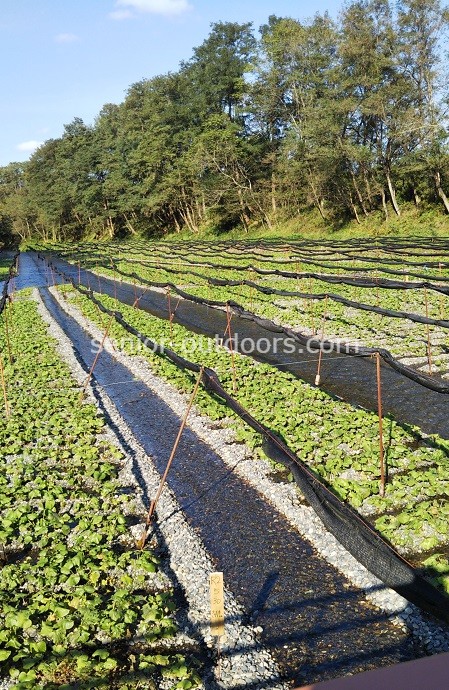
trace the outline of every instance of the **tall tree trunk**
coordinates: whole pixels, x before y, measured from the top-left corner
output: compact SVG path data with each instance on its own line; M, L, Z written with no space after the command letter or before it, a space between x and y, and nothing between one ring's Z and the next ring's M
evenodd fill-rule
M351 174L354 189L363 212L365 216L368 216L368 213L366 207L365 208L363 197L358 186L357 181L353 172Z
M393 208L397 216L401 216L401 212L397 202L395 190L391 179L390 173L387 169L386 176L386 178L389 192Z
M188 206L186 206L186 212L187 216L189 219L190 226L195 233L198 233L199 229L197 224L195 220L195 216L192 208Z
M384 188L382 186L381 191L381 193L382 205L385 217L385 220L388 220L389 215L388 214L388 210L386 202L386 197Z
M249 224L249 220L250 220L246 212L245 204L243 198L242 192L240 186L237 190L239 202L240 207L241 211L240 215L245 229L245 232L248 232Z
M201 223L203 219L202 208L202 204L198 196L197 198L196 196L195 201L196 213L199 223Z
M373 208L373 197L371 188L368 176L366 171L365 168L363 174L365 185L365 189L366 189L369 206L372 211Z
M360 224L361 224L361 222L358 214L357 209L355 205L351 193L350 196L350 201L353 212L357 223Z
M198 229L188 206L186 204L183 209L179 209L180 214L185 224L189 230L193 233L198 233Z
M323 220L326 220L326 217L324 213L323 202L320 198L318 194L314 184L312 180L312 175L310 169L309 170L309 184L312 191L313 198Z
M273 214L275 215L277 211L276 190L276 181L274 173L272 173L271 176L271 203Z
M441 200L444 206L447 213L449 213L449 201L441 185L441 178L440 174L437 170L434 174L434 179L437 192L437 193Z
M127 215L127 214L124 213L124 217L125 219L126 225L132 234L136 235L137 234L135 229L134 228Z

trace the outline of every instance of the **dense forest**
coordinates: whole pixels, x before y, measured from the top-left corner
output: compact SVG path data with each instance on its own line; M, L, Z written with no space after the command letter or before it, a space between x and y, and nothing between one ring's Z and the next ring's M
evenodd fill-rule
M297 217L313 208L329 225L352 218L357 222L377 211L385 217L400 215L404 205L413 204L422 209L437 208L449 214L448 57L444 42L449 13L437 0L400 0L394 7L386 0L361 0L344 5L337 22L324 13L306 22L273 16L256 33L251 24L215 23L206 39L177 71L141 81L129 87L123 103L105 105L91 127L77 117L65 127L62 137L44 142L26 163L13 163L0 169L0 233L13 233L24 239L34 237L51 240L138 234L154 235L174 231L196 233L205 228L214 228L219 232L238 226L245 230L259 223L271 228L281 220Z

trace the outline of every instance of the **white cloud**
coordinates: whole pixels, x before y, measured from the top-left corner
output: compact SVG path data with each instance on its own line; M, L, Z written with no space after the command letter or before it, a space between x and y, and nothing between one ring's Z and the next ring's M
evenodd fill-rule
M133 17L132 13L128 10L117 10L110 13L109 17L114 20L123 20Z
M115 19L124 19L132 16L132 10L138 13L149 13L170 16L179 15L193 8L187 0L116 0L116 7L123 7L128 9L113 11L110 16Z
M55 36L55 41L58 43L71 43L75 42L79 40L79 38L77 35L69 33L61 33Z
M16 147L18 151L25 152L32 152L44 143L39 141L33 140L29 140L31 141L27 141L19 143Z

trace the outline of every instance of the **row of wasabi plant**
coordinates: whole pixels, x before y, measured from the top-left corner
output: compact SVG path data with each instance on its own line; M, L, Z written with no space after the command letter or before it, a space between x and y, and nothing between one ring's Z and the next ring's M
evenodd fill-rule
M257 419L282 437L301 459L343 499L361 512L404 554L437 575L438 584L449 592L449 564L446 556L448 543L447 522L449 515L449 443L440 437L425 437L418 429L399 424L389 417L384 419L384 439L388 478L384 497L379 496L379 428L377 415L337 399L329 394L267 364L260 363L248 356L234 354L236 386L235 396ZM230 350L216 345L212 341L177 324L153 316L140 309L127 306L107 296L96 294L97 298L109 309L118 309L128 323L153 340L162 343L192 360L215 369L228 391L232 394L234 375ZM179 370L172 362L146 348L114 321L108 333L115 343L130 355L138 353L146 358L154 373L171 382L182 392L192 391L194 377L187 372ZM230 417L238 439L247 443L259 454L263 454L258 435L232 414L223 402L201 390L195 401L200 410L211 418L225 420ZM65 299L81 310L84 315L104 331L109 320L90 299L69 286L60 286L60 290Z
M158 559L150 549L138 550L128 527L142 515L138 500L124 491L118 479L123 460L120 450L105 438L104 421L94 405L80 399L80 388L61 359L33 300L26 290L16 294L8 308L10 344L6 347L4 321L0 317L0 351L5 372L0 423L0 676L9 676L18 688L74 689L81 688L195 688L200 683L193 661L173 644L169 651L166 641L176 635L175 604L168 580L157 575Z
M226 279L230 281L250 281L263 288L271 288L312 295L332 293L357 303L425 316L441 320L446 318L447 296L431 290L417 289L409 290L372 288L367 289L351 285L340 284L336 285L310 278L291 278L256 274L253 270L242 271L185 264L185 256L177 260L175 253L168 260L164 252L159 254L157 245L137 255L113 245L100 253L69 250L63 253L69 260L115 280L136 282L136 275L144 281L173 282L197 297L221 301L234 300L247 309L278 324L316 333L324 332L325 337L373 347L387 348L395 357L417 358L417 364L424 367L426 373L446 372L448 367L447 349L449 345L449 333L446 329L382 315L338 303L330 298L319 300L290 296L268 295L248 285L224 286L210 285L209 278ZM298 263L288 266L273 263L272 267L293 271L310 270L309 266ZM372 272L363 276L379 279L378 264L373 264ZM442 268L433 279L437 283L439 277L448 278L447 269ZM337 265L323 272L337 274ZM243 263L248 264L248 257L242 254ZM199 262L209 258L199 256ZM263 264L262 268L269 268L271 264ZM238 265L238 260L233 256L233 262Z

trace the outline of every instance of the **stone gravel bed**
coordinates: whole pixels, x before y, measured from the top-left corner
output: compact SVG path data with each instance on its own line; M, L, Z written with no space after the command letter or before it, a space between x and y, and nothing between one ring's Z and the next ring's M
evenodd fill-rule
M232 430L209 419L193 410L189 418L189 427L218 453L230 468L256 488L259 493L287 518L300 534L310 541L318 553L345 576L355 586L364 590L369 601L389 615L394 623L410 631L429 654L449 650L449 626L440 625L421 613L418 608L387 587L349 554L339 542L327 530L311 508L302 504L298 490L294 484L273 482L270 476L272 469L268 462L255 457L245 444L235 442ZM107 339L105 347L116 359L126 366L180 416L184 414L188 397L180 393L170 384L155 376L148 363L143 357L127 355L114 349L112 343ZM55 287L50 289L63 309L79 323L95 340L101 341L104 335L94 324L86 319L76 307L67 303Z
M175 642L178 648L198 646L198 639L208 651L210 662L210 671L203 680L204 690L214 690L243 686L256 690L260 687L275 690L286 690L287 686L280 679L280 671L269 653L259 642L260 629L243 624L244 611L236 601L232 593L225 589L226 637L221 643L220 658L217 654L216 641L210 636L209 617L209 574L215 570L212 560L195 532L188 524L173 493L165 486L158 507L158 528L168 546L169 567L182 589L188 603L188 611L178 611L177 619L180 629ZM90 400L98 405L100 398L102 411L108 422L108 435L124 454L126 461L119 478L125 486L138 484L151 496L155 495L161 477L142 447L137 441L109 398L93 379L89 392ZM38 301L40 314L48 325L50 334L57 340L59 354L69 366L74 377L81 385L86 379L86 373L75 356L72 343L49 313L36 290L33 295ZM65 311L69 312L68 305L61 300L57 290L51 289ZM121 354L114 350L114 356L121 361Z

